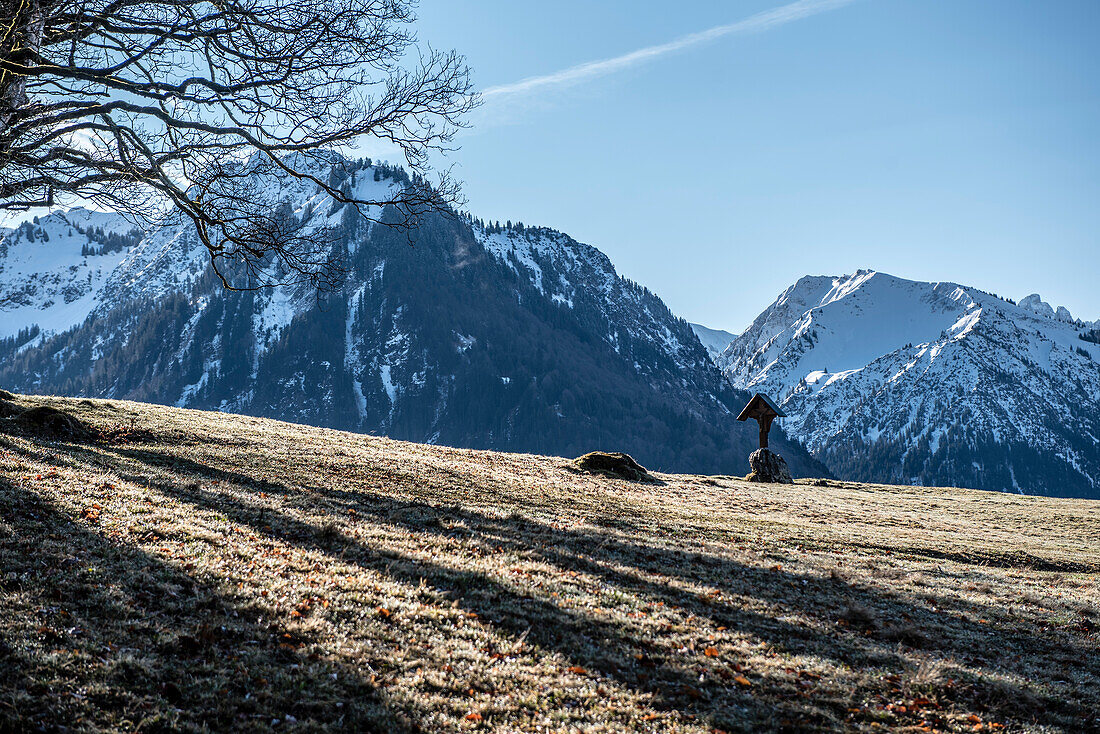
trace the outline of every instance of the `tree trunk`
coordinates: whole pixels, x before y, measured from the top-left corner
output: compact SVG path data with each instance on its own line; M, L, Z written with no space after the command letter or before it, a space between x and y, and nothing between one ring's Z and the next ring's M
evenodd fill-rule
M26 94L26 75L15 73L15 68L35 64L45 25L45 12L40 0L0 0L0 18L4 19L0 29L0 97L0 152L9 147L12 141L4 134L28 102Z

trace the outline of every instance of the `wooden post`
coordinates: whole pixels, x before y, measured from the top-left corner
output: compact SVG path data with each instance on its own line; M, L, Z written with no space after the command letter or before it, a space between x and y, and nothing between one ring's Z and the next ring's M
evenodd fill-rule
M774 416L770 415L764 415L758 418L759 428L759 448L764 449L768 449L768 438L771 426Z

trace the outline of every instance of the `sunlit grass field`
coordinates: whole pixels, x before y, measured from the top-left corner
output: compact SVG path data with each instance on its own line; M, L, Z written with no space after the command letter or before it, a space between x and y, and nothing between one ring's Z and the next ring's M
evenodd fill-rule
M793 486L748 484L734 477L658 475L658 482L640 483L576 473L567 459L439 448L245 417L108 401L18 397L18 406L49 405L71 412L105 436L85 443L55 443L26 435L0 434L0 730L241 730L642 732L789 731L1096 731L1100 726L1100 503L980 492L804 480Z

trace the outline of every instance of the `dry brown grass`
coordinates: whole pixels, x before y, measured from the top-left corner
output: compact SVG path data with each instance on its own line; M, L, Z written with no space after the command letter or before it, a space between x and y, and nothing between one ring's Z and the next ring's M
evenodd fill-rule
M0 434L0 729L155 730L601 731L922 730L1087 731L1099 728L1100 503L1013 496L961 490L869 486L851 483L756 485L726 477L661 476L659 485L574 474L563 459L429 447L257 419L116 402L21 398L19 404L63 407L112 437L96 444L56 444Z

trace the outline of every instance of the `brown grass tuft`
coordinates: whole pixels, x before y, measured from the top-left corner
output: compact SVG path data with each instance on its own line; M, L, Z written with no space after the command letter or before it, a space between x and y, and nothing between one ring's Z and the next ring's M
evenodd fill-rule
M849 627L859 630L872 630L878 627L876 615L871 609L860 605L848 605L841 613L839 617L840 622Z

